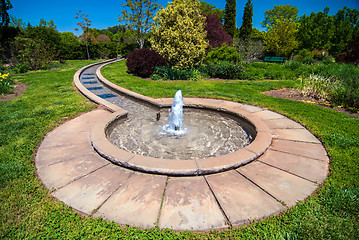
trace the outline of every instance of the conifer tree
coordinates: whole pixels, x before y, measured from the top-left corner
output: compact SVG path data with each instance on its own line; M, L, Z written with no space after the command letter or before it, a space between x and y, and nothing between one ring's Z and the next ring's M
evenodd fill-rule
M236 0L227 0L226 2L224 20L224 30L233 38L234 35L236 31Z
M251 0L248 0L246 4L244 9L243 20L242 25L239 31L239 36L242 38L249 38L252 31L252 26L253 8L253 4Z

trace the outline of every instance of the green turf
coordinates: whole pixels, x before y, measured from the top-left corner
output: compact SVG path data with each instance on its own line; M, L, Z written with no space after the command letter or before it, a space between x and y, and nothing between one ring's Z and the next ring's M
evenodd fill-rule
M296 81L199 81L195 82L173 81L168 82L143 80L126 74L124 62L112 64L104 68L103 73L105 77L121 86L151 97L172 97L178 89L182 89L184 96L189 97L194 96L226 99L265 107L285 115L304 125L322 141L327 150L331 160L330 175L318 192L284 213L244 226L223 231L213 231L206 233L176 232L169 230L160 230L156 228L145 230L129 227L121 227L113 223L80 215L62 203L53 198L37 177L34 162L36 150L46 133L63 122L96 107L74 89L71 78L77 69L90 63L89 61L69 61L66 66L58 70L33 72L22 75L13 76L14 80L28 83L29 87L25 94L14 100L0 103L0 233L0 239L49 239L91 239L95 238L122 239L207 239L229 238L236 239L356 239L359 235L359 122L357 118L309 104L270 97L259 92L273 89L296 86Z

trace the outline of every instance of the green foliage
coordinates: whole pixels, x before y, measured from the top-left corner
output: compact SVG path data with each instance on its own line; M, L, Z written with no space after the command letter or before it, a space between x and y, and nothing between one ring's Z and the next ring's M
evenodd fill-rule
M14 83L12 79L8 73L2 74L0 71L0 95L9 93L13 87L13 83Z
M55 53L50 49L48 45L41 41L30 38L22 37L15 37L15 43L17 48L18 54L18 58L21 63L28 66L30 70L36 70L45 68L53 62Z
M296 60L301 62L306 63L303 61L306 61L308 59L313 59L314 55L313 52L307 49L302 49L300 50L299 50L295 57Z
M222 23L224 16L224 10L222 10L218 8L217 9L215 5L210 4L207 2L203 0L201 0L200 3L199 7L201 12L201 14L206 15L213 15L217 16L220 20Z
M221 47L217 48L214 49L208 52L206 59L206 63L211 63L215 64L220 61L226 61L235 63L239 63L241 61L241 57L239 53L237 51L235 47L228 46L225 44L224 43Z
M250 38L254 40L259 40L263 41L265 37L265 33L267 32L261 31L260 31L256 28L252 28L252 29L251 33Z
M236 25L236 0L226 0L225 10L224 21L224 30L233 38L235 34L237 28Z
M299 27L298 38L301 43L301 48L312 50L319 49L326 49L329 53L331 55L335 56L346 48L352 41L355 36L359 36L359 28L357 27L359 23L359 11L355 9L353 10L346 7L338 11L337 15L329 15L329 9L327 6L323 12L313 13L309 16L304 14L301 18Z
M38 26L30 26L26 28L25 36L34 40L37 42L40 42L44 44L46 49L47 49L54 59L59 59L61 56L60 48L61 44L61 34L56 30L56 26L52 20L48 22L44 21L46 20L41 19Z
M201 64L205 57L205 51L208 45L205 39L207 34L204 30L204 23L205 19L201 14L199 8L199 2L196 0L176 0L169 4L168 4L166 8L159 11L158 12L154 20L156 24L152 29L152 34L150 40L152 48L169 61L170 65L180 68L189 68L197 66Z
M144 47L145 36L151 28L153 23L152 19L156 12L160 6L155 1L145 0L126 0L126 3L122 4L122 7L125 8L122 13L118 20L120 21L124 21L126 27L134 32L134 35L141 50Z
M242 39L244 38L240 39L236 39L234 43L234 45L238 52L240 56L242 56L244 61L247 62L252 62L256 60L261 59L264 57L265 49L262 41L250 38Z
M256 80L261 80L265 79L278 80L283 79L292 80L296 78L296 73L291 70L286 68L281 64L271 63L267 63L256 62L252 63L248 63L243 66L244 68L243 79Z
M242 38L249 38L251 35L252 29L253 23L252 25L253 9L253 4L251 0L248 0L245 6L244 11L242 25L239 30L239 37Z
M236 63L232 61L217 61L215 64L211 63L212 64L203 65L199 67L199 71L203 73L205 75L209 76L209 78L232 79L243 79L243 71L244 73L243 67L240 63Z
M264 28L265 26L268 30L274 27L275 27L278 22L277 20L280 19L284 22L293 22L297 21L298 16L298 8L294 6L288 5L275 5L274 8L268 10L264 12L265 17L264 21L261 23Z
M190 69L179 69L174 67L168 66L158 66L157 68L156 66L154 73L151 77L151 79L156 80L162 79L163 80L191 80L195 81L199 80L203 77L202 76L200 71L194 68Z
M11 5L10 0L1 0L0 3L0 26L8 26L10 22L10 18L8 12L12 7L12 3Z
M266 34L264 41L265 47L268 52L276 56L289 57L292 52L298 47L299 43L296 37L298 30L298 23L291 21L287 21L283 19L276 19L276 21L270 26L268 31Z
M86 51L82 48L81 44L76 36L71 32L65 32L61 33L61 42L60 44L61 48L60 50L62 59L82 59L86 58L84 53Z

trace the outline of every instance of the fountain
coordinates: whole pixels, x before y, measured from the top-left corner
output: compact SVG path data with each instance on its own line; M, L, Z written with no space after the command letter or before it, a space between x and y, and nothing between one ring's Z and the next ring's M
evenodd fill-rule
M183 115L183 108L184 104L183 101L182 94L181 90L178 90L175 95L171 108L168 119L169 126L171 130L173 130L177 132L181 130L182 129Z
M255 127L249 122L243 118L224 112L207 108L184 106L181 90L177 90L170 109L163 108L156 116L150 108L137 111L141 114L130 115L126 118L119 119L109 124L106 131L108 140L114 145L126 151L140 155L163 159L177 159L181 160L198 159L220 156L240 150L250 144L253 140L256 134ZM164 116L159 119L159 115Z
M178 90L175 95L171 108L169 111L168 124L164 125L160 134L164 134L181 135L185 133L186 131L187 130L182 128L183 118L183 108L184 104L181 90Z

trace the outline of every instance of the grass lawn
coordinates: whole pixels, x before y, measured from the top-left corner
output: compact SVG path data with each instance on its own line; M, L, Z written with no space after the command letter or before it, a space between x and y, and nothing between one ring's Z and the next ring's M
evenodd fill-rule
M213 231L205 233L177 232L155 228L147 230L129 227L122 228L113 223L80 215L69 207L53 198L37 177L34 162L36 150L47 132L67 120L73 118L81 113L96 108L96 105L90 102L75 90L72 84L72 78L77 69L92 62L88 61L69 61L63 68L50 71L41 71L13 76L13 80L29 83L28 90L19 98L6 102L0 102L0 239L42 238L67 239L91 239L95 238L124 239L208 239L228 238L257 239L358 239L359 232L359 119L348 115L305 103L275 98L261 94L259 92L286 87L295 87L298 83L292 80L270 81L156 81L143 80L126 74L124 61L103 68L103 76L123 87L151 97L172 97L177 90L181 89L185 97L205 97L226 99L264 107L284 115L304 125L322 141L328 152L331 161L330 175L318 192L289 210L279 215L248 225L223 231Z

